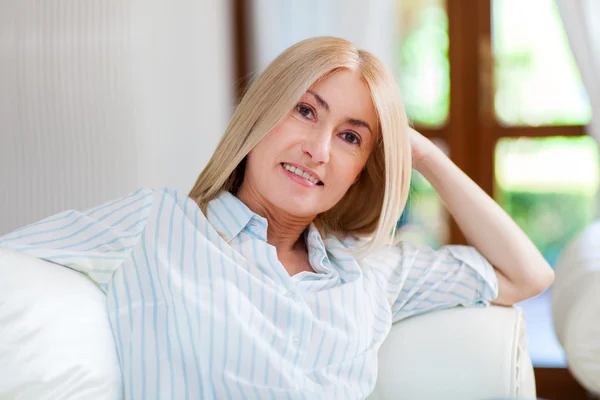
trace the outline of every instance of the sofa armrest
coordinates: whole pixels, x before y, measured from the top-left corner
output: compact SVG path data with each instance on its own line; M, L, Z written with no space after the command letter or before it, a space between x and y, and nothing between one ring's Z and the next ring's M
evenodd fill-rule
M513 398L536 399L533 369L528 353L523 312L519 308L492 306L479 308L456 308L434 312L410 318L393 325L390 333L379 352L379 371L376 387L369 400L405 399L488 399Z

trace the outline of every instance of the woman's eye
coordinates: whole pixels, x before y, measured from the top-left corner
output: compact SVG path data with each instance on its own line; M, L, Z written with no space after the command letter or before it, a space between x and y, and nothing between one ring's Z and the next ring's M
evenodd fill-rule
M314 114L312 109L309 107L302 104L298 104L296 107L296 111L306 118L312 119L314 118Z
M360 144L360 139L355 133L351 132L345 132L341 134L341 135L343 139L344 140L351 144Z

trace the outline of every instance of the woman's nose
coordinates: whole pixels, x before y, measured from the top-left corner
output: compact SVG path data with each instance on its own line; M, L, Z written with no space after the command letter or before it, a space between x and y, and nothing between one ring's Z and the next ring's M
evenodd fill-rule
M306 139L303 144L302 148L303 152L307 154L311 158L313 162L320 164L327 163L329 160L331 148L331 134L324 132L318 134L310 135Z

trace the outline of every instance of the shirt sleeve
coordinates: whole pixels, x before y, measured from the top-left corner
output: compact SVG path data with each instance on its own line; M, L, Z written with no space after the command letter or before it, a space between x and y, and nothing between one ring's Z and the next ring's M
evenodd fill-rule
M445 246L438 250L413 245L403 241L399 245L388 248L374 259L372 263L377 281L386 293L392 310L393 322L412 316L431 311L459 306L486 306L498 296L498 282L494 268L475 248L468 246Z
M83 212L69 210L47 218L19 229L0 238L0 246L20 252L76 270L86 275L105 291L113 274L128 256L140 239L150 213L154 197L152 189L141 189L126 196Z

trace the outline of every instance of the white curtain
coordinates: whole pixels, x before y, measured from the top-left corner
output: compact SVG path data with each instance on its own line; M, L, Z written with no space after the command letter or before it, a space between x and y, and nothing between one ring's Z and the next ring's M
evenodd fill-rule
M233 88L232 47L229 2L208 0L0 0L0 235L29 223L70 208L82 210L123 195L141 186L174 188L186 192L190 190L221 137L233 107Z
M588 127L588 133L600 143L600 18L600 0L555 0L562 18L569 41L572 50L580 71L584 85L588 93L593 113L592 121Z
M303 39L315 36L338 36L353 42L358 48L368 50L383 60L390 67L393 60L394 30L397 18L395 0L252 0L253 52L252 69L256 72L262 71L275 57L288 47Z

